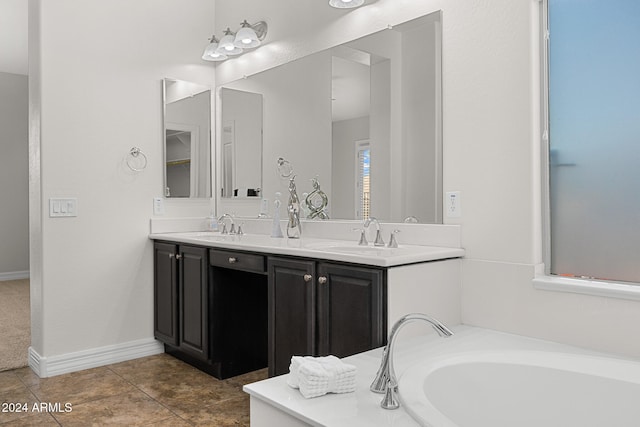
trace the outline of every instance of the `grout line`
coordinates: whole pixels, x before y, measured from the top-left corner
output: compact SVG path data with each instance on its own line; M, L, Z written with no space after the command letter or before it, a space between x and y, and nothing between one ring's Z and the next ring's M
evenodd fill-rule
M139 391L158 404L167 410L176 417L190 425L196 425L188 420L182 417L178 414L170 407L150 395L145 391L135 384L121 375L117 372L111 369L110 365L106 367L108 369L123 380L128 383L134 387ZM153 423L159 422L158 420Z

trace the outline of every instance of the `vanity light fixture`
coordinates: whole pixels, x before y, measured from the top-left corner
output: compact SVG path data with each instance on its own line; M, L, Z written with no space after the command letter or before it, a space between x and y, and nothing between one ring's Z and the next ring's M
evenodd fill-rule
M364 0L329 0L329 5L335 8L355 8L360 6L364 4Z
M222 61L227 59L226 55L217 51L219 44L219 40L213 35L210 40L210 42L205 49L201 59L208 61Z
M263 21L250 25L245 19L241 24L241 27L236 34L234 44L236 47L245 48L253 48L259 46L266 35L267 29L267 24Z
M243 53L243 49L235 46L235 33L230 30L230 28L227 28L224 33L224 35L220 41L217 50L218 53L224 54L228 56L234 56Z
M266 36L268 27L266 22L260 21L251 25L246 19L240 25L242 26L235 32L228 28L224 31L223 37L219 40L214 36L210 39L210 44L206 47L202 57L203 60L212 61L225 61L228 57L243 54L245 49L251 49L259 46Z

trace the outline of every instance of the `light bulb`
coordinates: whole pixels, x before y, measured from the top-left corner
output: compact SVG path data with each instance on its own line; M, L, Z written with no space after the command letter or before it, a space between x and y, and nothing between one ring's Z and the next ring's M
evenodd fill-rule
M229 28L225 31L224 35L220 41L217 51L219 53L227 55L238 55L243 52L242 48L234 46L235 35Z
M241 27L238 31L235 38L234 44L236 47L247 48L253 48L259 46L261 43L259 38L256 32L249 23L245 20L241 25Z
M355 8L360 6L364 4L364 0L330 0L329 5L335 8Z

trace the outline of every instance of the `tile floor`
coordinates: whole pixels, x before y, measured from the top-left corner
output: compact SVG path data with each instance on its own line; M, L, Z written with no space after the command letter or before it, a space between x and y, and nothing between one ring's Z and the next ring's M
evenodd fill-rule
M0 426L95 426L106 425L129 426L221 426L249 426L249 398L241 389L244 384L267 378L266 369L223 380L216 379L166 354L161 354L93 369L47 378L40 379L28 367L0 373ZM5 412L12 409L4 404L27 405L27 412ZM49 404L49 410L37 411L42 403ZM64 411L67 403L71 405L71 411Z

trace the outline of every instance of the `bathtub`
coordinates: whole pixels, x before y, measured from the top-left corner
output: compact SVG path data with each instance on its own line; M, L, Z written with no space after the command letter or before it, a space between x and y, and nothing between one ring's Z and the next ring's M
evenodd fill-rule
M407 369L399 380L400 399L405 408L420 425L434 427L571 427L635 427L640 426L640 363L606 357L545 351L519 350L492 351L487 350L449 354L428 359Z
M349 357L344 360L357 366L357 389L355 393L333 394L305 400L300 393L286 385L286 375L243 386L250 395L252 427L418 427L613 427L640 426L640 361L613 356L548 341L479 328L461 325L452 328L454 336L444 339L434 334L404 338L401 331L394 354L401 407L396 410L385 410L380 407L381 395L370 392L369 385L375 376L382 354L381 348ZM427 333L432 328L415 323L416 327Z

